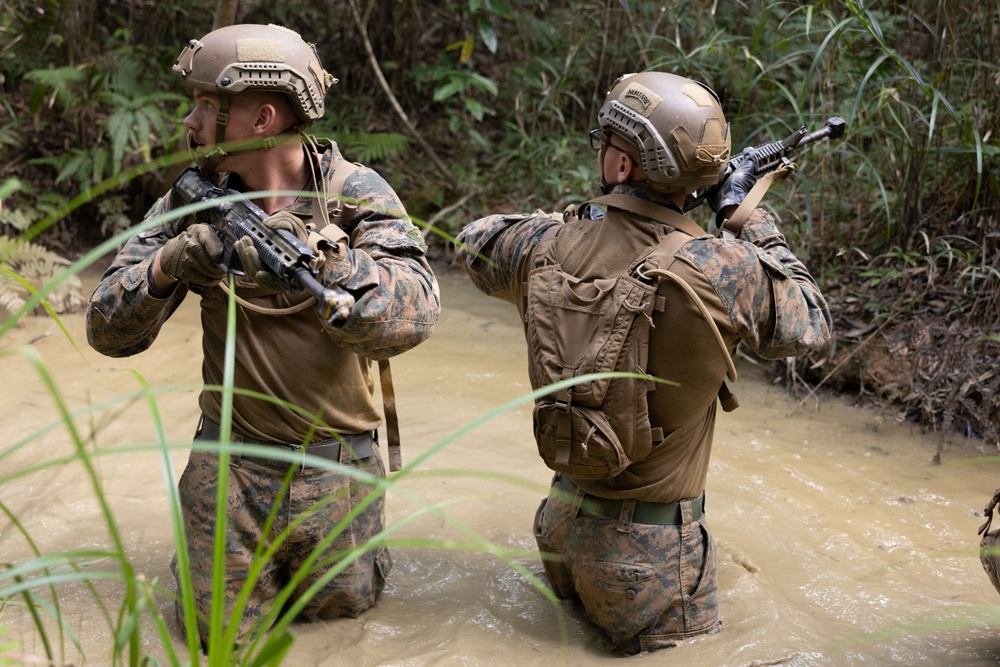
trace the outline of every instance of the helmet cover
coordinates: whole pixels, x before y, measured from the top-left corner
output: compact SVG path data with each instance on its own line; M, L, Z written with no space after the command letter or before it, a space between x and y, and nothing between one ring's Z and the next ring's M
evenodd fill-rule
M696 81L665 72L646 72L621 76L614 84L598 114L598 122L602 130L613 132L634 144L638 148L642 167L651 186L656 189L679 189L691 191L717 183L723 173L730 154L731 144L729 129L718 98L710 88Z
M304 41L297 32L277 25L239 24L214 30L198 40L193 40L184 48L173 68L189 87L220 95L235 95L247 90L281 92L288 97L297 116L306 126L323 116L325 93L337 80L321 66L315 46Z

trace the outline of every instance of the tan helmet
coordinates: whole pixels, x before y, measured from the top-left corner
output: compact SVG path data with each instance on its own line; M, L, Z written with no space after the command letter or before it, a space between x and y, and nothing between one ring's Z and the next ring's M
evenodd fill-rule
M246 90L271 91L285 94L290 100L298 118L307 126L324 115L324 95L337 80L321 66L315 46L306 42L294 31L277 25L239 24L214 30L198 40L192 40L180 55L173 69L183 77L187 86L225 96L238 94Z
M690 191L717 183L722 175L729 157L731 146L729 127L716 94L705 85L683 77L663 72L646 72L624 75L615 82L598 114L598 122L602 130L614 132L638 147L642 167L651 187L658 189L680 189Z

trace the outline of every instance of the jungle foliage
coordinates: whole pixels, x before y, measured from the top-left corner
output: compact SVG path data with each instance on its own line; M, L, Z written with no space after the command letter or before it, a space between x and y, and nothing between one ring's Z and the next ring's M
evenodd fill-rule
M803 124L813 130L833 115L849 122L845 138L812 146L797 156L797 177L771 190L768 200L786 234L816 274L835 312L837 336L824 358L809 359L792 369L795 379L876 398L902 418L998 440L1000 375L993 370L1000 345L1000 224L1000 158L995 135L1000 97L1000 11L994 3L966 3L956 0L771 2L483 0L361 0L314 2L258 0L237 4L237 22L281 22L317 44L325 65L341 80L328 98L328 114L314 131L337 140L348 155L379 168L426 227L450 233L488 212L558 209L594 196L597 173L586 139L605 93L619 73L651 69L671 70L709 83L723 98L736 147L781 139ZM187 93L169 69L185 42L212 29L215 7L186 0L103 2L92 0L8 0L0 6L0 187L6 206L0 232L13 236L15 214L32 221L21 237L73 257L135 223L170 183L181 149ZM434 251L447 258L448 242L428 232Z

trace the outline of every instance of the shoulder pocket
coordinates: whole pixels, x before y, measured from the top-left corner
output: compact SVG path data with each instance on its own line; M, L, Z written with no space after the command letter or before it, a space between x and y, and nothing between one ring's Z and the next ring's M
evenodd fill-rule
M756 249L756 253L759 260L764 266L772 277L783 279L790 277L790 271L774 257L761 249Z

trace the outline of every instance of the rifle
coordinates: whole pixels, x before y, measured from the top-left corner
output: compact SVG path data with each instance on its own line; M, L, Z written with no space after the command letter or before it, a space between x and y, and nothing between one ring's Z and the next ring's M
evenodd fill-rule
M846 128L846 121L839 117L831 117L826 122L824 127L810 133L803 125L785 139L745 149L740 153L730 158L718 184L724 183L746 159L753 159L755 163L755 176L759 178L784 166L794 170L794 164L789 161L787 156L795 149L824 138L836 139L842 137ZM715 185L688 199L685 203L684 212L689 211L704 202L719 185Z
M218 266L235 275L245 275L238 254L234 252L234 243L245 236L251 238L261 261L279 287L290 293L310 292L316 299L318 317L330 324L342 324L350 317L355 301L349 293L340 289L326 287L319 282L312 266L314 252L292 233L284 229L273 230L264 223L268 216L263 210L244 197L234 201L216 202L211 210L211 224L225 247ZM239 195L239 191L222 189L205 178L197 166L189 166L180 173L172 185L174 196L185 205L215 199L227 195Z
M792 170L796 166L786 158L795 149L826 137L837 139L845 133L846 121L838 117L831 117L826 121L824 128L809 133L804 125L783 140L746 148L729 160L722 176L717 184L688 196L683 209L685 213L700 205L747 159L755 160L755 176L759 178L782 167ZM579 219L599 220L605 216L604 211L588 202L581 205L575 212Z

